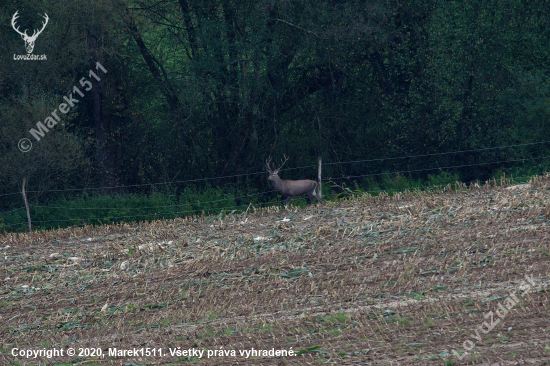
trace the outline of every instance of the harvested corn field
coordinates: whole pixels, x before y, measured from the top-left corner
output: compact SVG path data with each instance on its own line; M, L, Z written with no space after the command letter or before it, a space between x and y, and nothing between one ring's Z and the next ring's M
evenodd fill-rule
M550 358L548 298L550 179L543 176L523 185L489 184L481 188L459 186L435 192L371 196L301 210L277 208L233 214L128 225L78 228L41 233L9 235L0 238L0 365L72 364L105 365L199 364L204 365L339 365L546 364ZM47 350L62 350L62 354L48 355ZM28 357L27 350L39 352Z

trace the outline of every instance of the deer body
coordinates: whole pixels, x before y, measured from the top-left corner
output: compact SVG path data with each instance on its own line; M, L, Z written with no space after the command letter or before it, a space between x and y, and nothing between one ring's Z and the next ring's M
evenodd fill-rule
M283 197L285 205L287 205L292 197L297 196L306 195L308 198L309 204L313 203L314 197L319 203L323 203L316 191L318 184L317 182L310 180L284 180L279 177L278 172L289 158L286 158L282 165L278 169L272 170L269 165L270 160L267 161L267 166L269 173L268 180L272 182L273 188L279 192Z

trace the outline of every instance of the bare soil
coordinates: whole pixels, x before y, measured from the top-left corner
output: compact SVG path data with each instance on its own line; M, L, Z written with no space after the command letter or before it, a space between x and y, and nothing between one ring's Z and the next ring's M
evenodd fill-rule
M276 207L262 210L249 209L246 213L107 226L76 228L28 234L9 234L0 238L0 365L155 365L160 364L241 365L455 365L470 364L489 365L550 364L550 323L548 314L550 181L547 176L519 186L488 184L482 188L458 186L441 191L360 197L333 204L300 209ZM22 350L64 350L63 356L30 358L11 355ZM205 351L203 357L170 354L179 347L180 351L192 349ZM137 355L115 356L107 353L113 350L137 350ZM298 355L270 358L268 350L291 352ZM95 349L90 354L78 357L79 349ZM65 353L71 347L78 353L71 357ZM207 357L207 351L228 352ZM254 348L259 354L239 355Z

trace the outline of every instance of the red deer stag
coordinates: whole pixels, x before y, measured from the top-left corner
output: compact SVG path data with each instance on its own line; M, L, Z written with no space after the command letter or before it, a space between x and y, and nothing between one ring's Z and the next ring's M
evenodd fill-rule
M268 180L272 182L274 189L282 195L284 200L285 206L287 206L291 198L295 196L307 195L309 204L313 204L313 197L320 203L323 203L319 195L317 194L316 189L318 186L317 182L310 180L282 180L278 175L279 171L284 165L288 159L285 155L285 159L279 168L272 170L270 166L271 157L266 162L267 167L269 174Z

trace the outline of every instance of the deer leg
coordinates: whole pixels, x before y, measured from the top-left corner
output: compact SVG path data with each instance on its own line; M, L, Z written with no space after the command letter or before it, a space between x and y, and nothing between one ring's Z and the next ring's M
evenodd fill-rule
M284 205L287 206L292 197L292 196L289 195L289 196L284 197Z
M315 198L318 202L322 204L323 203L321 199L318 194L314 191L313 191L310 193L311 197L311 203L313 203L313 198Z
M309 205L313 204L314 200L313 199L314 194L311 192L307 192L309 193L306 193L308 199L308 203Z
M323 203L322 199L317 195L319 194L315 194L313 195L317 201L321 204L323 204Z

